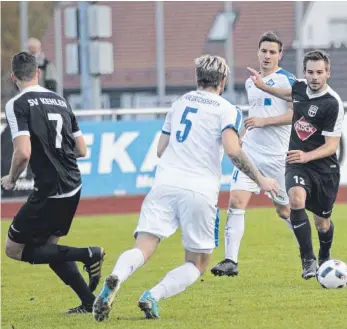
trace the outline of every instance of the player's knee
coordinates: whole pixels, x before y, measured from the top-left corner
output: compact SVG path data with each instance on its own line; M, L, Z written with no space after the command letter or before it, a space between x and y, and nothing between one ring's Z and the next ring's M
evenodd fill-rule
M290 208L297 210L297 209L301 209L305 208L306 198L306 191L301 187L294 187L289 189L288 194L290 202Z
M6 242L5 248L5 252L6 256L12 259L17 260L21 260L22 250L18 250L20 249L14 247L7 243Z
M319 232L322 233L326 233L329 229L329 225L327 225L324 223L316 223L316 227Z
M290 197L290 205L292 209L300 209L305 208L305 199L299 195L295 194Z
M330 220L328 219L318 219L320 220L315 219L315 225L317 230L321 233L325 233L329 230L330 226Z
M246 207L246 201L239 197L231 194L230 196L229 203L229 208L236 209L243 209L243 211Z
M156 249L160 241L159 237L153 234L145 232L136 232L135 235L136 241L134 247L135 248L139 249L142 253L144 258L144 262L146 263L148 259L152 256Z
M7 257L12 258L13 258L13 251L6 243L5 248L5 253Z

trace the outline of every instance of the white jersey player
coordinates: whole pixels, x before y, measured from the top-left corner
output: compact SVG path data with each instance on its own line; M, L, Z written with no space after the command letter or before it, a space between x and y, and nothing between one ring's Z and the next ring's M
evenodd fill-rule
M273 200L278 216L284 220L291 229L289 200L285 189L285 159L289 144L292 116L291 104L281 99L264 92L256 87L250 77L245 83L249 104L249 116L245 121L245 128L242 134L242 148L264 176L275 178L280 184L280 194ZM258 184L239 170L236 165L232 177L228 214L225 230L225 259L211 269L212 274L220 276L224 275L233 276L238 275L238 255L245 226L244 222L245 210L253 193L258 195L260 191ZM280 68L278 63L282 56L282 43L273 32L267 32L260 37L258 55L263 81L268 85L286 89L290 88L295 81L294 75Z
M159 318L158 300L168 298L181 292L194 283L207 268L212 251L215 247L218 236L217 200L220 186L222 150L236 163L240 169L254 179L261 188L274 194L278 193L279 185L275 180L263 176L251 163L239 145L238 133L241 125L241 113L231 104L219 95L223 92L229 68L222 57L206 55L195 59L198 90L186 94L174 103L166 118L158 145L157 153L160 158L153 187L144 200L135 234L136 240L134 248L123 253L119 258L110 276L106 278L103 289L96 299L93 308L94 319L102 322L109 314L113 300L120 286L133 272L144 264L153 254L161 240L170 236L181 226L182 240L185 251L185 263L167 274L161 282L140 297L139 306L147 318Z

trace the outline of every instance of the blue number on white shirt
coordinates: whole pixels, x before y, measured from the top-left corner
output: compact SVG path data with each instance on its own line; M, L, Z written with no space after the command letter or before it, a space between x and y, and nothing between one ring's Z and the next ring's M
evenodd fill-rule
M235 183L237 181L238 173L239 175L239 170L235 170L233 174L233 175L232 179L234 180Z
M180 122L181 124L185 124L185 127L183 133L181 132L183 131L177 131L176 134L176 140L181 143L185 141L187 138L191 129L192 125L192 121L188 119L187 118L188 114L191 113L197 113L198 109L196 108L186 107L184 111Z

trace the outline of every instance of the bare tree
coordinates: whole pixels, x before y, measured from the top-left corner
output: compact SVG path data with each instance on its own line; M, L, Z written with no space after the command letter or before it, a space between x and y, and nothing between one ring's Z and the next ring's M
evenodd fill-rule
M20 50L19 19L19 2L17 1L1 2L1 88L1 102L3 107L5 102L16 93L16 89L10 78L10 64L12 55ZM59 2L37 1L29 1L28 12L28 21L29 31L28 35L41 39L44 35L48 26L53 17L54 6Z

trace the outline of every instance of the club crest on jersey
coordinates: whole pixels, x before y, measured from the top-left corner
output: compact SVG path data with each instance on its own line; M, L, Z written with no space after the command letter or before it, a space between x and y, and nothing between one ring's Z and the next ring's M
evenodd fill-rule
M265 85L272 86L276 83L271 79L265 83L267 84Z
M317 129L312 125L303 117L302 117L294 124L294 128L300 140L305 141L317 131Z
M308 115L311 117L314 117L316 114L318 110L318 107L314 105L311 105L308 111Z

